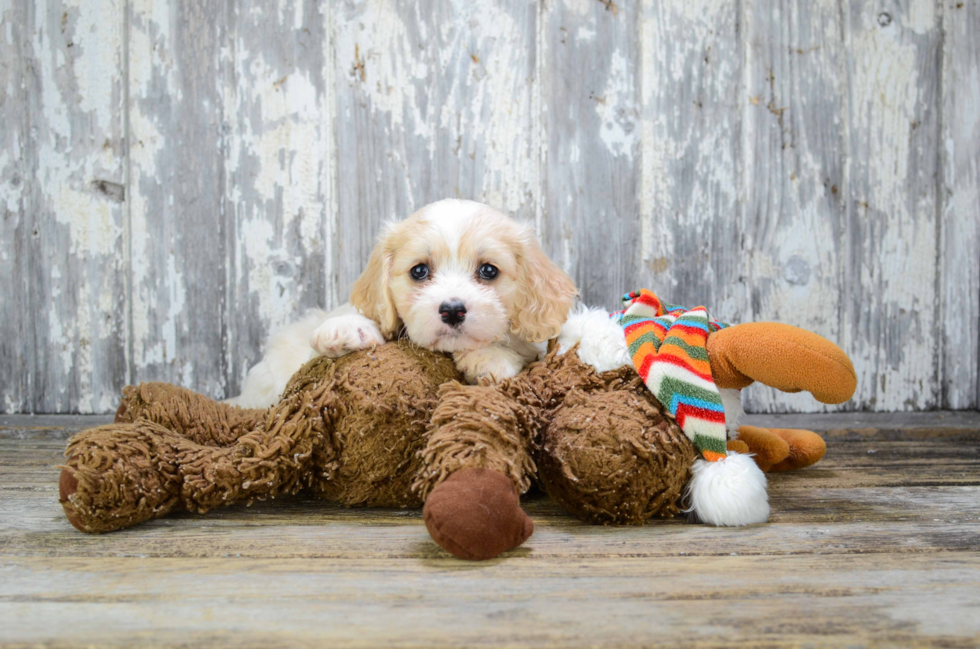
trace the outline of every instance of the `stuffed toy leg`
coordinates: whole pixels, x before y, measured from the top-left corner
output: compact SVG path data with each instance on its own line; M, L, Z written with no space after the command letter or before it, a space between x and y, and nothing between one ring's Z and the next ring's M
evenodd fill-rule
M418 507L423 503L411 486L418 476L427 426L438 401L438 386L461 377L449 357L418 349L404 340L336 359L318 358L305 365L292 379L279 403L266 410L247 410L221 403L179 387L155 382L125 388L116 423L83 431L69 441L60 481L61 500L70 523L83 532L103 532L128 527L163 515L176 508L201 513L231 503L269 498L306 489L323 498L353 506Z
M696 455L695 448L642 385L634 370L626 367L599 373L573 353L558 355L555 349L543 361L533 364L518 376L494 385L471 386L454 383L443 386L424 453L425 461L418 488L425 495L424 518L433 539L443 548L463 559L488 559L525 541L533 529L517 498L537 480L562 507L586 521L597 523L638 523L656 514L668 518L679 512L678 505Z
M163 516L177 507L200 514L222 505L294 492L307 484L306 475L315 454L320 462L334 450L326 443L322 418L312 416L312 399L288 399L267 411L242 409L219 403L186 389L162 383L150 383L126 388L114 423L81 432L69 441L59 484L60 498L69 521L80 531L97 533L120 529Z
M473 429L457 443L443 443L426 435L440 397L440 386L462 378L450 357L423 350L404 340L334 359L316 358L294 375L279 403L269 409L247 410L224 404L179 387L156 382L125 388L115 423L81 432L69 441L60 480L60 498L69 522L81 531L95 533L121 529L163 516L177 508L201 514L221 506L307 490L322 498L350 506L419 507L424 495L412 485L421 480L424 464L431 463L434 468L426 472L428 489L446 480L481 492L483 505L498 511L496 537L484 545L479 558L490 557L523 541L533 530L530 521L519 508L516 485L526 485L534 471L525 439L502 434L510 424L505 421L482 430L475 413L486 411L473 406L459 418L460 430ZM468 444L480 452L468 455L458 452ZM472 472L454 471L469 466Z
M709 336L707 342L712 374L717 385L722 389L741 390L756 381L785 392L809 391L819 402L831 404L841 403L850 399L856 388L856 376L850 360L838 346L811 332L780 323L761 322L741 324L723 329ZM737 427L737 437L728 441L728 449L743 453L751 453L762 471L783 471L803 468L819 461L827 449L821 436L810 431L795 429L768 429L745 425Z

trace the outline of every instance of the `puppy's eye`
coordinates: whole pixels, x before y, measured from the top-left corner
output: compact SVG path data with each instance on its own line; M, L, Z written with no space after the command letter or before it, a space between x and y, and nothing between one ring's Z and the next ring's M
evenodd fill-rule
M478 273L481 279L488 280L492 280L496 278L499 274L498 268L491 264L485 262L479 269Z
M425 264L419 264L411 268L410 274L413 279L417 281L421 281L427 278L429 274L429 267Z

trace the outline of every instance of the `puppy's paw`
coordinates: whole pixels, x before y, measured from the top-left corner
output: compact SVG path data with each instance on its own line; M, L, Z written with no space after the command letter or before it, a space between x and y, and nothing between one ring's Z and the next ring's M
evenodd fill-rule
M375 322L359 314L348 314L327 319L315 330L309 342L316 352L331 358L339 357L358 350L370 348L384 343L384 338Z
M525 366L525 359L515 351L509 348L496 345L492 345L467 352L454 354L454 359L457 367L464 375L468 383L476 384L481 378L488 378L495 382L512 377L519 373Z

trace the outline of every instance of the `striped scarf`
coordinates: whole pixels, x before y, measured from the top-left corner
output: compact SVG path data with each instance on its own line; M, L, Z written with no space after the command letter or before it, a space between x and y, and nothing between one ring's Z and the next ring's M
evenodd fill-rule
M726 434L724 410L718 389L712 378L706 345L708 334L730 326L712 319L704 307L689 309L664 303L651 291L643 289L623 296L625 310L613 314L624 330L630 356L644 384L664 407L708 462L726 458Z

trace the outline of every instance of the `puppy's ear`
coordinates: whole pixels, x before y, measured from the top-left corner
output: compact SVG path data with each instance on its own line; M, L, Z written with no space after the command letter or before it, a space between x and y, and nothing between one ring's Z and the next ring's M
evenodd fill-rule
M578 293L571 279L555 264L542 251L532 230L528 227L523 240L523 249L520 261L521 274L512 320L512 332L527 341L540 342L557 337Z
M377 322L382 333L386 339L394 338L401 326L390 288L389 282L392 259L388 244L391 237L391 228L387 228L373 250L366 268L353 285L350 297L351 304L366 317Z

